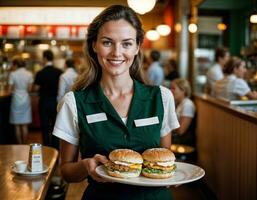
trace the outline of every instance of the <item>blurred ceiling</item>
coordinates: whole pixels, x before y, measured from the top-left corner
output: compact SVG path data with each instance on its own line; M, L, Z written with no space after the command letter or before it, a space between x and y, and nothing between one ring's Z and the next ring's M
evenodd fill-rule
M28 0L24 1L18 0L0 0L0 6L76 6L95 7L106 7L110 5L116 4L127 5L127 0L60 0ZM169 1L170 0L157 0L156 6L154 7L160 8L166 5Z
M47 7L79 7L105 7L116 4L127 5L127 0L22 0L24 1L18 0L0 0L0 7L3 6L16 6L14 7L24 6ZM145 30L146 30L150 29L163 21L163 12L170 0L157 0L157 2L154 8L151 12L141 15L141 18L144 23L143 25Z

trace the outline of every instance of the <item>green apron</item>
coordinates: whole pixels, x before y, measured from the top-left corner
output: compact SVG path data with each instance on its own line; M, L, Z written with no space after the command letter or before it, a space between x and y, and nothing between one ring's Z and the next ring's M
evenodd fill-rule
M95 84L90 86L84 90L74 92L78 114L78 121L80 132L80 140L79 145L82 158L87 158L92 157L96 154L101 154L107 157L112 150L120 148L127 148L132 149L140 153L149 148L160 147L160 132L162 124L164 111L160 89L158 86L146 86L134 80L134 93L128 115L127 124L124 124L122 120L102 91L100 84ZM99 183L88 177L89 184L84 194L83 199L91 200L100 199L110 199L114 200L118 199L141 200L171 200L171 194L169 189L165 187L146 187L136 186L114 183ZM152 117L158 117L159 123L137 127L134 120L150 118Z

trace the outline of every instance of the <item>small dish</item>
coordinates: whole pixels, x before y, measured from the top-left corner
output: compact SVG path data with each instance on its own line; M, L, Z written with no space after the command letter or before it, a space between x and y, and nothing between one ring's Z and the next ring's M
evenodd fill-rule
M27 169L23 172L18 171L15 166L13 166L11 167L11 171L19 175L24 176L34 176L41 175L47 173L49 169L48 166L44 165L43 168L43 170L41 171L32 172Z

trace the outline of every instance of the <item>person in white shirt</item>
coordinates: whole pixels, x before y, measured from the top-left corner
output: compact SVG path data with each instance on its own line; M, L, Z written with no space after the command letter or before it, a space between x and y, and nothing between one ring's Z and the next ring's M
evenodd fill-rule
M175 130L172 136L172 143L177 144L183 144L188 145L195 146L195 137L194 133L195 125L195 115L196 111L195 106L191 99L190 100L191 92L191 88L189 82L184 79L178 78L174 80L173 80L171 84L171 90L174 96L175 101L176 105L176 113L179 121L180 127L176 129Z
M10 112L10 123L15 125L15 133L16 139L18 144L24 144L27 142L28 128L28 124L32 122L31 106L31 102L29 94L30 89L31 90L33 82L33 76L31 72L25 69L25 61L21 59L23 58L18 57L14 57L12 61L13 68L17 68L16 70L10 73L9 80L8 79L9 87L9 92L12 93L11 107Z
M156 85L158 86L162 84L164 80L164 71L159 61L160 57L160 52L156 50L152 50L150 54L150 57L151 63L147 71L147 75L149 80L151 84Z
M57 100L60 101L63 96L69 91L70 91L71 87L76 79L78 75L77 70L76 72L75 64L73 59L67 59L65 62L66 70L60 77L59 82L58 93Z
M246 81L243 79L245 74L246 70L245 62L239 58L237 57L233 57L225 64L223 72L224 72L225 76L222 80L217 81L214 87L214 96L217 98L229 100L238 100L243 99L241 98L245 96L249 99L257 99L257 92L255 91L251 91L251 90Z
M207 83L205 88L205 92L209 94L212 94L213 88L216 81L221 80L224 76L223 71L222 71L225 64L229 59L230 57L229 51L225 48L217 48L215 52L215 61L216 63L208 70L206 75L207 77Z

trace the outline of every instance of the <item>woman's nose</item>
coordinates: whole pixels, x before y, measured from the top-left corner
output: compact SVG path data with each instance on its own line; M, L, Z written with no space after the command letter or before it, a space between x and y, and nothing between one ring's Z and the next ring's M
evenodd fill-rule
M112 50L112 54L115 56L120 56L121 55L121 51L122 51L120 46L118 45L114 45Z

